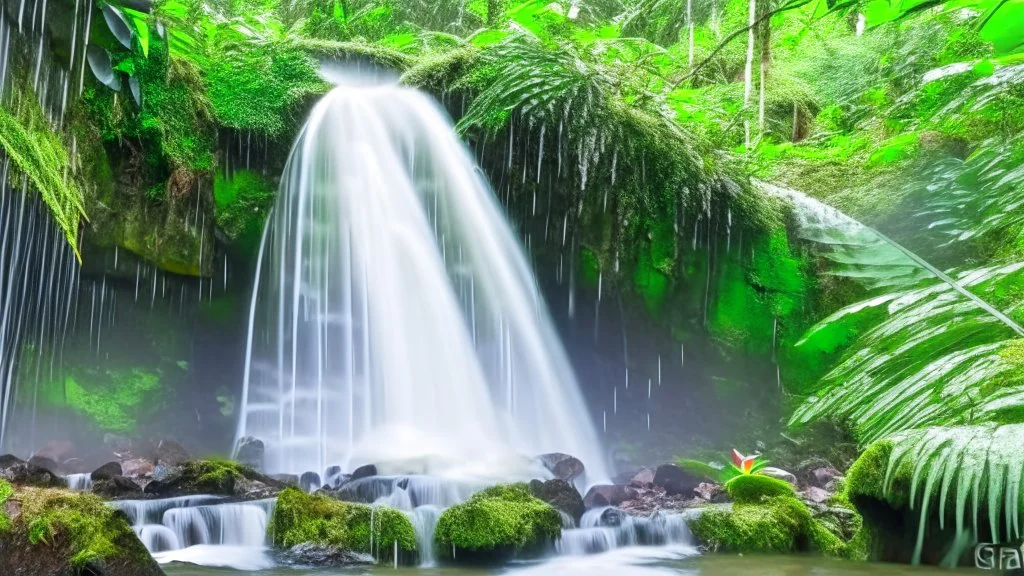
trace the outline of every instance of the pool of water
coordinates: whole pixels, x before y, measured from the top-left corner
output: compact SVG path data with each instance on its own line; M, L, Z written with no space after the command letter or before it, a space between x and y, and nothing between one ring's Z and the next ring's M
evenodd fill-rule
M708 576L934 576L977 572L877 563L861 563L806 556L755 556L697 555L692 548L678 547L674 548L625 548L588 556L560 557L537 563L512 565L494 569L472 568L397 568L381 566L328 570L302 570L291 568L281 568L249 572L226 569L207 568L175 563L163 566L168 576L352 576L358 575L378 576L483 576L487 575L538 576L584 575L591 576L654 576L663 575Z

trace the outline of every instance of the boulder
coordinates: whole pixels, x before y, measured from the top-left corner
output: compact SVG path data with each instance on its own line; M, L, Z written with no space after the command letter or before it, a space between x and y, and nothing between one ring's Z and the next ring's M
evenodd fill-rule
M333 465L327 467L324 474L324 487L337 488L343 481L349 479L342 473L341 466Z
M58 464L73 457L75 452L75 449L72 443L67 441L50 441L35 451L32 456L48 460Z
M161 479L156 479L147 484L144 490L146 495L161 498L195 495L214 495L227 496L243 499L259 499L271 497L284 488L284 484L244 466L230 461L208 460L187 462L171 470Z
M270 478L286 486L290 486L299 487L299 476L295 474L272 474Z
M114 476L109 478L99 480L94 483L92 489L93 493L105 499L137 499L143 497L143 489L131 479L121 476Z
M6 528L0 531L0 574L15 576L43 575L136 576L164 576L162 571L137 537L124 513L115 510L93 495L50 489L36 489L29 495L15 491L9 498L5 496ZM38 526L45 526L45 540L39 541ZM0 493L7 491L0 481Z
M654 484L655 471L650 468L644 468L633 475L628 484L635 487L645 488L650 487Z
M67 487L64 478L48 469L39 466L30 462L25 462L13 457L4 457L5 466L0 466L0 478L8 481L13 484L40 487Z
M531 494L535 497L566 513L578 523L585 510L583 499L575 487L563 480L555 479L544 481L533 479L529 485Z
M179 443L172 439L164 439L157 444L156 451L156 463L162 465L169 467L175 467L191 460L189 452Z
M302 474L299 479L299 488L306 492L313 492L321 487L321 480L319 475L315 472L310 471Z
M808 479L811 485L821 488L825 488L829 483L838 478L842 478L842 473L838 470L830 466L817 468L810 471Z
M11 454L0 455L0 470L11 467L15 465L24 463L24 461L17 457Z
M357 468L352 472L350 480L352 481L378 475L377 468L374 464L367 464Z
M43 468L55 473L62 474L64 471L60 464L56 461L47 457L37 455L33 455L29 460L28 463L38 467Z
M718 503L728 501L728 497L722 485L707 482L703 482L694 489L694 493L703 500L714 503Z
M108 480L114 477L118 477L123 475L122 467L119 462L108 462L95 470L91 473L90 477L93 482L104 480Z
M606 527L619 527L628 516L628 514L623 511L613 507L609 507L602 513L599 519L600 525Z
M693 496L693 490L703 482L702 478L686 470L675 464L663 464L656 469L652 484L665 490L666 494L671 495L676 495Z
M539 456L540 462L553 474L555 478L571 483L574 479L582 475L585 471L583 463L578 459L572 456L561 453L550 453Z
M786 482L795 487L799 484L795 475L779 468L771 467L766 467L760 470L758 474Z
M812 486L802 493L804 499L819 504L826 502L831 496L825 489L814 486Z
M584 498L584 506L588 509L604 506L617 506L625 501L635 499L638 495L638 491L634 487L619 485L596 485L589 490Z
M307 542L293 546L288 549L275 552L274 557L278 564L302 568L312 567L317 568L342 568L375 564L376 560L370 554L350 551L340 546L331 546Z
M146 478L150 477L154 474L155 466L153 462L144 458L132 458L121 463L122 473L125 477Z
M258 471L263 469L265 447L263 441L251 436L247 436L240 439L237 446L235 458L240 463Z

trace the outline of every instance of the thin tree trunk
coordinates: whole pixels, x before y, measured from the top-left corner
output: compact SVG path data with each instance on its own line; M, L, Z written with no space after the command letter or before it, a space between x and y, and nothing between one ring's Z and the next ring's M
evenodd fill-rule
M688 28L688 66L692 66L694 62L695 32L695 28L693 20L692 0L687 0L686 9L686 20Z
M759 136L763 137L765 130L766 94L766 88L771 55L771 36L770 19L762 21L761 28L760 78L759 93L759 103L758 114Z
M749 0L748 35L748 42L744 72L744 95L743 104L744 114L745 148L750 149L750 131L749 108L751 102L753 74L753 64L755 37L756 9L756 0Z

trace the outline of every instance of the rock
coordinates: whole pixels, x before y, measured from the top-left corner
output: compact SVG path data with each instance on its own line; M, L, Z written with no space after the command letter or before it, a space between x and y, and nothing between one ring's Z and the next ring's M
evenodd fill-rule
M11 454L0 455L0 470L11 467L15 465L24 463L24 461Z
M146 478L150 477L154 474L155 468L154 463L147 459L143 458L132 458L121 463L122 473L125 477Z
M816 468L810 471L808 479L812 486L822 488L826 487L829 483L838 478L842 478L842 473L838 470L830 466L826 467Z
M66 481L59 475L47 469L30 462L25 462L13 457L5 458L6 467L0 467L0 478L8 481L13 484L40 487L66 487Z
M539 456L539 460L556 478L570 483L576 478L582 475L585 471L583 463L575 457L561 453L550 453Z
M287 486L299 487L299 476L294 474L275 474L270 476L270 478Z
M654 483L655 471L649 468L643 468L632 477L629 482L629 485L641 488L651 487Z
M605 510L601 515L599 521L601 526L610 527L617 527L621 525L623 521L627 516L627 514L621 510L612 507Z
M378 474L376 465L368 464L356 468L352 473L350 480L357 480L368 477L375 476Z
M823 489L815 486L811 486L803 494L804 499L805 499L818 504L826 502L830 498L830 494Z
M143 497L143 490L140 486L130 479L122 476L112 476L114 477L99 480L95 482L92 488L93 493L105 499L134 499Z
M575 487L563 480L555 479L544 481L533 479L529 485L531 494L535 497L566 513L578 523L585 510L583 499Z
M299 479L299 488L306 492L312 492L320 488L321 484L320 476L315 472L310 471L302 474Z
M55 473L60 474L64 472L62 468L58 462L52 459L42 456L34 455L29 459L28 463L38 467L43 468Z
M836 493L840 491L844 479L845 478L841 477L830 480L823 488L830 493Z
M328 546L312 543L302 543L294 546L289 549L275 552L274 557L279 564L296 567L331 568L339 568L375 564L375 558L369 554L350 551L341 547Z
M702 479L677 465L673 464L663 464L657 468L654 475L653 484L665 490L666 494L692 496L694 489L702 483Z
M589 490L584 498L584 504L587 509L603 506L617 506L625 501L633 499L638 496L638 491L634 488L629 486L615 485L598 485L593 487Z
M56 463L60 463L73 457L75 450L73 444L67 441L50 441L33 453L31 457L39 457Z
M709 502L715 503L727 501L728 499L727 495L723 487L719 484L704 482L695 487L694 491L699 497Z
M89 472L84 459L78 458L70 458L60 463L60 469L67 474L72 474L85 473Z
M240 439L238 444L235 458L238 462L251 468L260 472L263 468L265 447L263 442L255 437L247 436Z
M133 531L125 514L106 505L96 496L62 490L45 489L34 491L29 499L16 492L3 506L9 514L10 525L0 533L0 574L14 576L52 575L57 576L163 576L163 572ZM38 542L37 525L41 520L46 527L46 542Z
M324 486L334 488L338 487L346 479L341 470L340 466L334 465L329 467L325 470L324 479Z
M145 494L161 498L203 494L208 495L230 496L242 499L259 499L271 497L286 486L284 484L251 469L233 462L212 460L205 460L187 462L171 470L161 479L156 479L147 484L144 490Z
M798 485L797 479L795 475L782 469L771 467L766 467L760 470L758 474L784 481L795 487Z
M165 439L160 441L156 448L156 463L162 465L169 467L175 467L191 460L189 452L179 443L172 439Z
M104 480L108 480L114 477L118 477L123 475L122 467L119 462L108 462L95 470L91 473L90 477L93 482Z

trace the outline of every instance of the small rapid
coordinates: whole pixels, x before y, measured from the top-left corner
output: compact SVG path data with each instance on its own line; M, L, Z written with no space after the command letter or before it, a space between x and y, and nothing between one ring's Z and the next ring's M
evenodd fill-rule
M692 545L693 539L686 522L686 514L679 513L656 512L647 517L633 516L612 507L601 507L586 511L581 519L579 527L564 530L555 547L558 554L573 556L601 553L620 548L640 546L650 547L674 545Z

